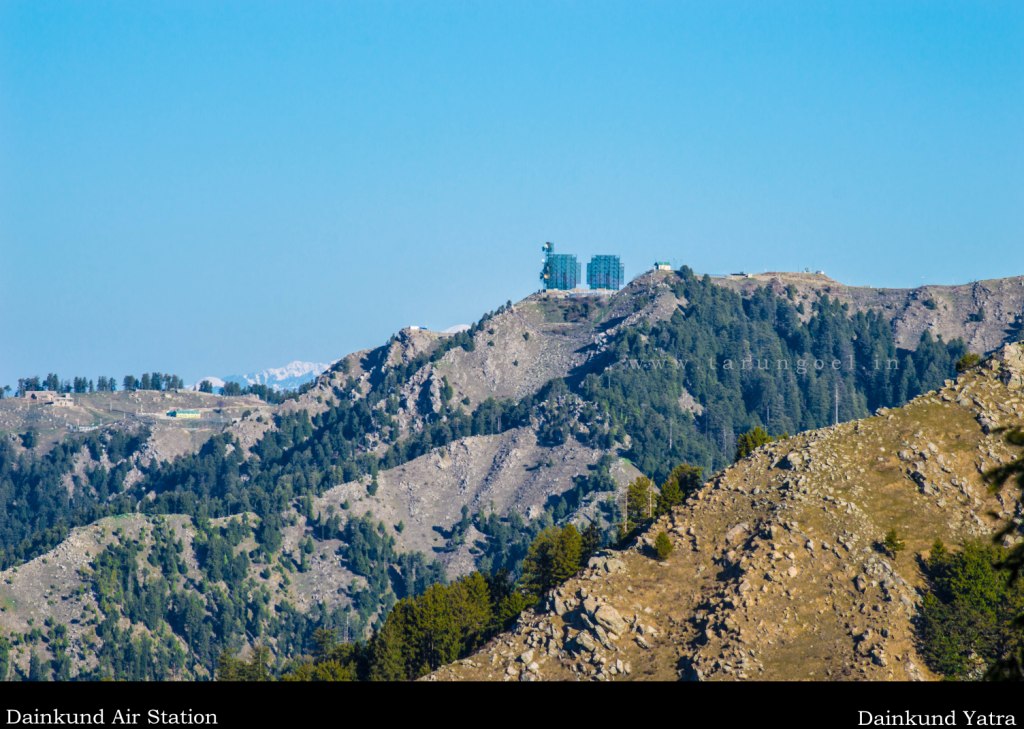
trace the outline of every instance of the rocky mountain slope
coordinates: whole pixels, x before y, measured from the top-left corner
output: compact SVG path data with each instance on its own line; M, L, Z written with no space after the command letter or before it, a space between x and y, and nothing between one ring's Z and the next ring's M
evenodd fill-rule
M476 436L461 439L402 465L380 472L377 491L370 496L365 482L350 482L331 489L315 501L318 513L347 504L351 513L362 514L368 512L388 524L403 524L402 531L395 536L401 550L429 554L440 552L439 558L452 578L471 572L474 568L472 553L477 542L485 537L472 527L464 540L452 550L444 549L446 541L442 535L460 520L462 507L467 507L469 514L520 514L528 521L542 516L546 502L573 484L573 479L585 475L601 458L603 451L582 445L573 439L552 448L540 445L534 432L527 428L518 428L498 435ZM618 458L608 470L617 488L622 488L641 473L627 460ZM578 509L579 516L592 515L597 500L608 494L594 494Z
M676 276L670 272L653 272L639 276L618 293L576 297L558 291L534 294L515 304L508 303L471 333L471 346L447 348L437 360L423 362L394 393L402 433L422 427L423 420L441 412L441 391L446 381L452 389L449 399L471 410L487 399L518 399L534 394L553 379L566 377L585 366L620 329L642 322L653 323L670 317L679 304L668 283ZM431 355L455 334L406 327L381 348L351 354L343 358L318 380L316 394L324 397L347 382L354 382L356 395L365 397L384 382L390 372Z
M444 532L460 519L463 504L474 513L522 514L528 519L541 513L546 500L597 461L601 454L573 443L551 449L538 446L535 436L524 428L500 435L470 437L379 474L376 494L368 494L366 483L354 482L331 488L312 503L317 518L330 514L372 515L390 526L402 524L401 531L390 530L398 552L420 552L438 557L451 579L475 569L471 550L481 535L473 529L456 549L445 550ZM0 630L16 634L29 632L33 626L54 623L68 625L71 639L83 647L95 640L95 622L83 618L95 612L95 600L88 591L92 561L109 545L137 539L143 546L138 563L145 566L156 525L166 525L182 543L185 562L190 566L189 577L198 583L203 577L196 567L197 531L190 517L180 515L156 516L135 514L108 518L73 530L59 546L34 559L0 573ZM286 510L279 561L287 568L265 574L263 564L253 562L248 569L248 577L271 592L273 605L287 602L302 611L320 603L329 608L351 608L351 593L366 584L337 558L343 542L333 537L320 537L316 519L308 519L299 507ZM620 488L640 473L626 461L620 459L609 471ZM305 572L294 569L302 557L302 543L309 534L315 537ZM260 519L249 513L245 519L255 527ZM249 551L255 546L249 541L244 545ZM228 518L212 522L224 525ZM20 662L27 665L27 652Z
M764 273L737 275L715 279L717 284L748 294L760 287L767 286L778 293L792 291L796 300L809 304L825 296L844 302L857 311L878 310L893 322L898 346L914 348L925 330L949 339L962 338L973 352L989 352L1008 341L1017 341L1024 333L1024 277L1003 278L949 286L929 285L911 289L895 289L845 285L822 274L798 273Z
M537 610L525 612L514 630L496 638L480 652L430 675L431 680L687 679L708 680L914 680L934 678L917 654L912 623L923 579L914 555L925 553L937 538L954 545L975 538L987 538L1002 520L1022 517L1021 503L1012 492L991 493L981 474L1016 457L998 429L1024 424L1024 345L1009 345L975 369L898 409L881 411L874 417L804 434L763 447L710 481L684 505L656 522L628 550L597 555L584 572L550 593ZM906 537L907 551L893 559L877 547L884 534L893 527ZM653 536L664 529L676 547L665 562L651 559Z
M826 289L816 285L793 292L780 282L763 282L780 292L776 300L758 296L748 279L706 285L676 272L650 272L616 293L581 297L552 291L505 305L464 332L404 329L379 348L348 354L298 397L273 407L250 398L218 398L200 393L116 393L144 411L153 437L131 455L130 472L120 481L125 514L89 524L82 519L61 544L40 526L47 547L28 552L34 558L0 573L0 633L28 636L44 625L63 625L75 649L72 674L92 668L105 616L98 614L97 559L109 549L131 543L139 550L133 561L143 587L161 576L151 563L171 539L180 541L181 577L170 581L178 597L202 593L207 624L230 625L223 647L237 651L252 643L246 632L269 624L280 635L270 643L284 660L302 646L286 634L302 621L337 615L357 634L436 568L453 578L518 548L480 530L491 514L514 536L525 539L541 520L595 521L607 530L615 516L616 493L640 473L636 452L660 468L685 444L701 441L709 459L731 454L730 437L759 422L764 383L749 388L723 376L699 402L686 389L703 374L678 367L691 341L732 340L740 352L746 331L780 344L809 334L769 322L772 306L811 301ZM780 513L776 529L786 529L788 510L812 500L793 479L812 467L768 470L757 494L743 498L725 486L758 459L727 471L715 490L731 498L727 516L701 515L690 525L705 544L742 523L752 536L762 532L760 507ZM114 623L195 659L180 677L206 677L217 659L208 641L203 658L195 658L196 638L174 614L143 620L115 615ZM698 599L720 569L704 551L685 567L678 552L665 568L636 553L620 557L632 576L648 570L651 590L663 590L656 576L677 570L695 586L686 599ZM73 473L63 475L56 495L72 504L83 495L105 502L88 491L97 471L114 471L114 460L85 448L75 456ZM208 550L230 518L246 522L229 558L244 562L228 583ZM241 628L223 615L222 598L209 596L210 588L230 593L267 608ZM218 422L176 423L159 415L170 404L219 409ZM884 308L912 349L914 323L924 304ZM942 439L913 431L893 453L919 447L925 465L937 462L926 445ZM875 454L851 451L834 467L873 471ZM230 509L198 500L199 477L207 475L210 494L235 498ZM801 409L810 407L792 377L777 393ZM818 423L831 421L830 383L809 394L820 397ZM970 314L943 330L950 337L974 332ZM14 654L15 665L27 672L32 651L22 642ZM1015 307L1014 279L1002 285L1000 307ZM350 528L370 531L369 543L352 549ZM788 475L786 504L768 498ZM934 362L949 356L941 346L922 375L937 377ZM973 498L986 499L973 480L960 477ZM981 528L972 522L924 539ZM633 359L635 351L657 365L648 372ZM103 433L129 427L113 419L102 423ZM734 287L747 298L715 295L715 290ZM804 436L808 448L829 436L827 432ZM714 675L695 653L692 670ZM807 535L835 547L845 549L837 538ZM701 403L719 397L713 419ZM101 401L82 420L95 424ZM266 529L256 510L276 523ZM21 495L12 492L10 504L24 504ZM695 306L681 292L703 297ZM14 453L26 453L13 435ZM851 395L849 407L866 407ZM828 482L835 492L850 485ZM722 419L727 407L738 420ZM0 416L12 408L0 400ZM849 388L862 387L850 374Z
M488 398L518 398L536 391L554 377L566 377L600 355L619 330L644 322L651 324L670 318L679 306L686 306L671 290L678 274L665 271L651 271L635 278L621 291L609 297L573 299L560 292L536 293L495 316L474 338L474 350L452 349L439 361L423 368L402 392L403 400L414 403L420 397L436 406L436 391L443 377L454 387L456 399L468 398L472 406ZM826 295L849 305L853 311L879 311L892 322L898 346L913 350L926 330L947 340L962 338L973 352L989 352L1024 333L1024 276L953 286L927 286L914 289L880 289L847 286L819 274L772 273L712 279L715 284L748 296L764 286L779 296L791 296L809 315L812 303ZM374 381L371 371L385 363L408 362L414 355L430 351L445 335L422 330L405 329L396 337L383 358L378 353L360 353L345 359L367 383Z
M613 296L573 299L560 292L535 294L495 315L484 329L473 333L473 351L454 347L437 361L424 363L400 389L400 420L405 430L421 427L424 415L439 412L440 391L445 380L453 387L453 397L470 408L489 398L519 398L536 392L550 380L584 370L619 330L645 322L649 324L669 318L681 303L672 292L673 272L653 271L641 275ZM892 321L898 346L913 350L925 330L950 340L961 337L972 351L984 353L1024 336L1024 276L953 286L926 286L915 289L879 289L847 286L818 273L765 273L714 278L715 284L748 296L762 286L804 305L807 313L811 304L826 295L850 305L854 311L879 311ZM140 420L157 424L169 443L155 448L166 458L197 450L208 436L227 427L249 446L274 425L272 416L280 409L251 397L230 399L190 391L151 392L76 394L74 408L56 410L27 404L17 398L0 399L0 432L17 433L37 429L44 449L75 431L96 428L135 428ZM282 377L299 377L316 382L312 392L279 408L284 412L319 412L336 399L335 389L354 378L363 396L383 381L387 373L433 351L458 331L443 332L406 328L381 347L349 354L331 366L299 362L234 379L242 383L280 384ZM198 427L160 417L175 407L218 410ZM247 422L237 422L248 409Z

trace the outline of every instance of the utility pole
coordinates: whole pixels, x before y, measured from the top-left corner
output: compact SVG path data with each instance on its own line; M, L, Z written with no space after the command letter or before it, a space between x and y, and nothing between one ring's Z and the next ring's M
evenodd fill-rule
M669 448L670 453L673 448L673 429L674 421L670 419Z

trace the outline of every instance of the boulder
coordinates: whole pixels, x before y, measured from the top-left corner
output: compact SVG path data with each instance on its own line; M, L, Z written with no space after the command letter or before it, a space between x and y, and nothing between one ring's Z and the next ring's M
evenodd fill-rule
M575 643L577 648L583 651L591 653L597 649L597 645L594 639L588 631L582 631L575 637Z
M628 629L625 621L616 609L609 605L603 605L592 614L595 621L606 630L617 635L621 635Z
M743 536L750 530L746 523L740 523L729 529L725 534L725 539L727 543L731 545L741 541Z
M785 455L776 465L780 468L788 470L800 470L805 464L805 458L799 453L794 451Z
M604 567L606 571L611 574L622 573L626 571L626 565L622 560L614 558L610 558L605 561Z

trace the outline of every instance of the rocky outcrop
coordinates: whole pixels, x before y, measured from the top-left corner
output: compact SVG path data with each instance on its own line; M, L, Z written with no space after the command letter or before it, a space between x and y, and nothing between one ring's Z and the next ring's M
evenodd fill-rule
M926 554L937 538L950 545L989 537L1000 524L1021 514L1019 495L1011 490L993 495L982 478L985 472L1018 456L998 429L1024 424L1024 344L1007 347L938 391L921 396L903 408L881 411L874 417L808 433L762 447L706 484L684 505L658 520L627 549L598 554L579 575L549 593L537 608L524 614L514 630L498 637L476 655L436 671L430 680L631 680L654 679L725 680L917 680L934 678L918 654L913 622L924 586L915 556ZM654 560L648 545L659 531L666 531L675 548L665 562ZM879 543L890 529L896 529L907 544L906 552L893 557ZM534 651L528 663L514 660L528 648Z

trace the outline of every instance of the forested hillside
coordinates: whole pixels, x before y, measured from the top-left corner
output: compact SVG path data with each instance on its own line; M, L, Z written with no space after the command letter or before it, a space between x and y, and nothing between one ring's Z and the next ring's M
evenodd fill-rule
M22 605L17 569L2 573L0 624L17 644L9 675L28 675L36 659L36 675L157 678L211 676L221 654L265 648L275 671L314 649L314 632L327 628L353 640L365 638L397 601L476 568L492 579L501 570L507 585L519 577L530 541L552 524L595 523L595 548L613 539L621 519L621 481L613 477L619 459L661 484L679 462L715 472L735 460L737 438L759 426L775 437L865 416L878 407L897 406L953 376L966 347L924 334L913 351L896 347L891 321L879 312L850 310L826 296L811 303L765 288L743 296L685 268L678 272L646 276L609 298L575 299L539 295L501 307L461 334L423 338L401 335L378 350L343 359L300 400L261 422L251 448L230 429L209 439L197 452L169 461L144 461L135 454L142 441L113 431L74 436L41 458L11 437L0 442L0 548L4 567L39 560L73 530L107 516L138 514L135 532L88 526L93 551L69 577L49 590L54 595L90 594L91 612L66 626L55 608ZM421 482L379 491L387 475L483 437L507 439L528 435L540 469L548 469L547 492L535 502L496 510L473 496L499 477L523 479L533 472L508 475L501 448L480 480L460 480L461 504L446 504L443 517L419 510L417 525L381 519L414 494L430 496L430 470ZM181 526L173 532L161 526L168 518ZM424 541L423 533L440 535L437 543ZM138 471L127 482L128 462Z

